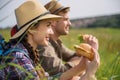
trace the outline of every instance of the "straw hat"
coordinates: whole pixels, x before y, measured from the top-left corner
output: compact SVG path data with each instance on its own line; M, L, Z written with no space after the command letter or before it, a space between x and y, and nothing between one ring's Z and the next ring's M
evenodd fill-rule
M53 0L51 1L45 5L45 8L51 12L52 14L56 14L62 10L67 9L71 8L70 7L66 7L62 5L62 4L55 0Z
M39 20L50 19L56 19L63 18L61 16L57 16L57 15L50 14L50 12L48 12L44 6L37 0L26 0L28 1L24 3L15 10L15 12L18 28L18 32L12 37L10 38L13 39L20 37L23 33L24 33L28 30L26 29L29 29L29 26L33 23Z

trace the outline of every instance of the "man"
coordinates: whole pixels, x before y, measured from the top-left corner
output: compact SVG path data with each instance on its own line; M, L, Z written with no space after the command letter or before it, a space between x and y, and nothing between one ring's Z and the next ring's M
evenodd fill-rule
M82 61L85 59L83 58L79 58L81 57L76 56L75 52L70 50L64 46L59 38L60 38L60 36L69 34L69 28L71 25L71 23L69 19L68 13L70 9L70 7L65 7L60 4L60 3L55 0L50 1L47 5L46 3L45 7L53 14L56 14L64 17L62 18L64 19L58 20L60 21L55 22L52 24L52 28L54 33L50 36L50 45L45 47L39 46L40 54L41 63L44 68L47 72L49 72L50 75L54 75L58 73L67 71L68 70L73 67L74 67ZM89 43L93 44L91 45L96 48L97 45L98 47L98 45L97 41L93 41L93 40L92 38L91 40L89 39L94 37L90 35L85 39L85 42L89 44ZM84 68L80 70L82 71L81 72L85 70L85 68ZM84 67L87 65L82 66ZM78 74L81 75L81 74L82 73ZM91 43L92 40L93 42Z

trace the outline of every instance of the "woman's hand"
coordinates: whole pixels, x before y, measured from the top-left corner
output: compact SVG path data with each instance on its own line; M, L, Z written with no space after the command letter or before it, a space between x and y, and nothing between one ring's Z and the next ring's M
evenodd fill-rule
M89 59L86 63L87 67L86 65L86 71L84 75L82 76L80 80L96 80L95 74L100 64L100 58L98 53L96 49L92 48L92 49L94 52L94 60L93 61L89 61Z
M95 74L100 64L100 57L97 51L97 49L96 51L93 47L92 49L94 53L94 60L92 61L87 61L87 68L86 73L89 74Z
M79 76L75 76L71 79L69 80L80 80L80 77Z

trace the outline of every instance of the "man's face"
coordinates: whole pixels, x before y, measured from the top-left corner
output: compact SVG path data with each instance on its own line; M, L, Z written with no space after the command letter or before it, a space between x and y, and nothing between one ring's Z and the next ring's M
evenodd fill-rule
M71 25L71 23L69 19L68 13L59 13L60 16L64 16L62 17L64 18L56 22L56 24L54 28L54 33L60 36L61 35L67 35L69 33L69 29Z

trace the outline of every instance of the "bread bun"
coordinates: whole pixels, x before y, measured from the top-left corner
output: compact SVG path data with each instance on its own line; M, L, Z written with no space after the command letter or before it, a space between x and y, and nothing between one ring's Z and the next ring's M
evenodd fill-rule
M74 45L75 51L76 49L76 54L79 56L84 56L90 60L91 62L94 58L94 53L91 46L89 44L85 43L81 43L80 45Z

